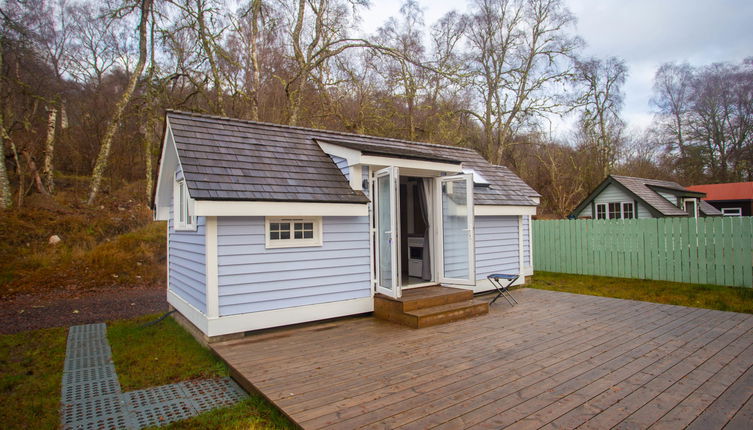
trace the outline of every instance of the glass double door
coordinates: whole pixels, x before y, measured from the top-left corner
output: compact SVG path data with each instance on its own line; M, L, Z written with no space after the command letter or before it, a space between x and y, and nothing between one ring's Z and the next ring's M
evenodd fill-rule
M434 232L429 244L432 250L431 254L437 256L434 265L434 278L437 282L472 285L475 281L473 198L473 183L471 175L454 175L435 178L435 197L429 200L434 202L433 214ZM401 296L400 235L399 167L389 167L376 172L374 190L375 204L374 217L375 215L376 292L397 298Z

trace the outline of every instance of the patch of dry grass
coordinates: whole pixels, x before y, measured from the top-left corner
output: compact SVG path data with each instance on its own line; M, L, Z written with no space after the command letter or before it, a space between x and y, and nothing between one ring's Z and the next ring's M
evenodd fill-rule
M109 286L152 285L164 282L165 242L165 224L151 222L151 209L130 195L141 189L141 182L123 188L118 195L103 197L97 206L87 206L75 194L62 190L53 197L34 196L28 199L23 207L3 212L0 218L0 296L41 291L58 288L70 288L74 289ZM51 235L58 235L62 241L56 245L50 245L48 241Z
M690 284L662 281L620 278L541 272L537 271L528 286L533 288L574 293L635 300L736 312L753 313L753 288L738 288L712 285Z

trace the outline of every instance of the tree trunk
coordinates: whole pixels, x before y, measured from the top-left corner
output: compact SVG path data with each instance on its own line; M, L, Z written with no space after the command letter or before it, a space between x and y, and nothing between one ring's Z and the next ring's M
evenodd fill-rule
M154 114L150 104L150 106L147 115L146 127L145 131L144 140L145 159L146 195L147 201L150 205L153 188L153 160L152 153L154 133L153 134L154 122Z
M206 54L213 80L216 100L215 105L218 113L224 117L226 114L224 108L223 97L223 93L219 71L215 56L214 50L209 39L208 39L205 19L204 14L204 4L201 2L197 2L197 15L198 33L202 47Z
M5 150L4 137L5 133L2 112L0 109L0 209L7 209L11 207L12 203L12 194L9 179L5 162Z
M2 106L0 106L0 209L7 209L11 207L12 203L12 196L9 179L5 162L5 135L4 120ZM1 38L0 41L0 71L3 67L3 57L4 45Z
M147 25L153 0L141 0L141 16L139 26L139 58L133 74L129 78L128 84L116 105L113 114L108 123L102 141L99 153L93 170L89 196L87 202L89 205L93 204L100 190L102 179L108 164L113 138L118 128L122 114L130 100L140 76L145 66L147 54Z
M253 71L253 88L251 91L251 119L255 121L259 121L259 101L258 103L261 78L259 69L258 48L257 40L259 35L258 21L261 16L261 12L262 0L253 0L252 7L252 31L250 48L251 50L250 54Z
M48 111L48 119L47 134L45 144L44 153L43 172L44 184L49 193L54 193L54 177L53 173L54 169L53 165L54 149L55 134L57 119L57 107L51 107Z
M40 175L35 162L33 158L27 150L22 150L22 154L26 160L32 180L33 184L39 193L45 195L49 195L49 194L45 187L42 179ZM20 192L23 190L19 190Z

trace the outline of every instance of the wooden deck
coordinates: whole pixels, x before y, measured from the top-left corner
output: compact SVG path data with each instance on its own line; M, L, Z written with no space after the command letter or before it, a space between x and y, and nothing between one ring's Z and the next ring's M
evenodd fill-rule
M498 301L487 315L448 324L416 330L366 316L259 335L212 345L244 384L255 387L304 429L403 428L417 429L434 428L581 428L732 429L753 429L753 315L526 289L513 292L521 304L513 308Z

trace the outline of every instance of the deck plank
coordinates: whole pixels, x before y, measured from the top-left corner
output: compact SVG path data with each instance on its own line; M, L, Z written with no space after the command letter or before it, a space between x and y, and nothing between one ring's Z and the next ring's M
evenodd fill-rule
M699 428L750 428L753 408L753 315L528 289L516 291L520 306L493 305L490 314L441 326L416 330L368 317L352 318L280 330L211 345L245 386L255 388L304 429L399 428L578 428L680 428L690 425Z

